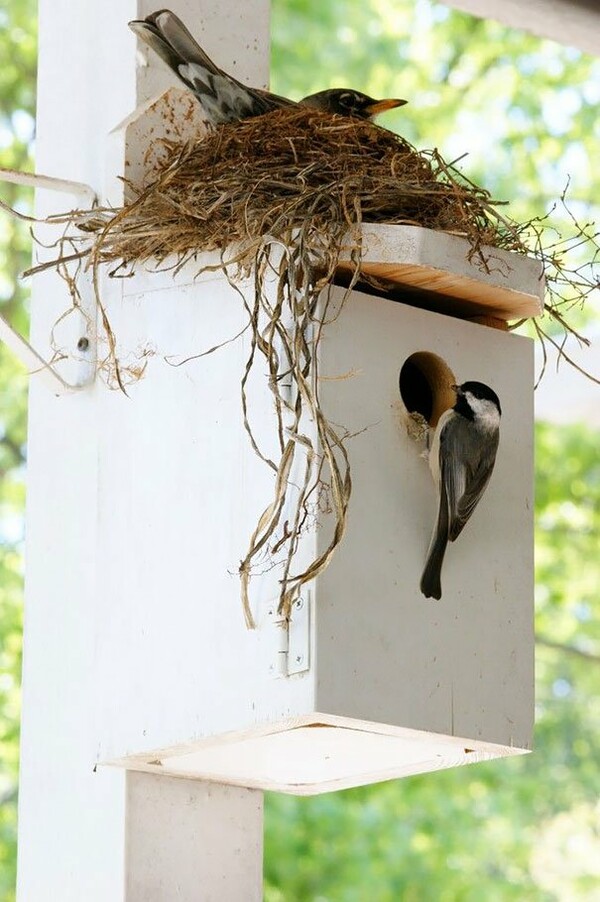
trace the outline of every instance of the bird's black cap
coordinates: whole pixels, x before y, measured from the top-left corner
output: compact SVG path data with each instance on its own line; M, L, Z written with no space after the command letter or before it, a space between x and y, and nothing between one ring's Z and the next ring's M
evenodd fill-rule
M455 386L455 389L459 395L463 395L468 392L476 398L483 400L487 400L495 404L501 414L501 407L499 399L496 393L486 384L476 381L468 381L458 386Z

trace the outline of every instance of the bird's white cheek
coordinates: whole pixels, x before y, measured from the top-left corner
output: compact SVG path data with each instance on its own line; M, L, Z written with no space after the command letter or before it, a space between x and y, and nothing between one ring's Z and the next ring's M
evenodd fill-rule
M468 403L475 415L479 427L490 431L498 429L500 424L500 414L496 405L491 401L474 397L470 392L466 392L466 398Z

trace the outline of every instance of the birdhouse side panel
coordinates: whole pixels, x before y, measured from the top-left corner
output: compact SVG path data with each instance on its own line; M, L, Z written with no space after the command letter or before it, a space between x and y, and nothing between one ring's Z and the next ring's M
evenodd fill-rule
M102 603L98 618L97 661L101 678L97 692L99 760L290 717L312 709L312 675L306 671L286 680L281 669L283 633L276 614L280 583L265 557L250 580L250 599L258 629L249 631L244 622L238 569L260 516L273 498L275 474L254 452L243 424L240 385L249 351L242 300L222 274L207 274L192 282L195 266L176 276L170 273L140 274L125 284L125 294L111 296L108 307L125 379L127 366L145 368L123 391L98 392L98 417L101 424L98 452L98 590ZM248 382L248 413L257 443L266 457L277 459L278 447L273 404L267 373L259 366ZM213 354L196 356L221 344Z

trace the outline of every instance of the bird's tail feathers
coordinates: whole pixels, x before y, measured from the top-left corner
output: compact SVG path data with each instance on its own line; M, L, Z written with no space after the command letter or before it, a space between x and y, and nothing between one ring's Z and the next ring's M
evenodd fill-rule
M161 10L154 13L143 20L134 20L129 23L130 27L138 37L151 47L178 76L182 78L181 68L191 63L197 65L213 74L222 73L197 43L183 23L175 14L168 10Z
M160 10L148 17L146 21L151 21L174 52L178 54L181 59L188 63L194 63L208 70L214 74L221 74L221 70L216 66L200 46L184 24L171 10Z
M134 20L129 22L129 26L138 38L154 50L157 54L170 68L176 72L182 61L153 25L143 20Z
M427 598L440 599L442 594L441 585L441 571L448 540L449 523L448 510L448 502L443 479L442 480L438 516L421 579L420 588L423 595Z

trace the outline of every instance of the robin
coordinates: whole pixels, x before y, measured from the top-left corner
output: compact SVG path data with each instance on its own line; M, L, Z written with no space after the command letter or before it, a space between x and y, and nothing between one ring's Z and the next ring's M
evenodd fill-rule
M260 115L276 109L295 107L296 103L286 98L264 91L248 87L216 66L202 49L179 18L170 10L158 10L142 20L130 21L129 26L136 35L153 49L200 101L210 123L214 126ZM307 96L299 103L328 112L369 120L379 113L405 104L406 100L394 99L376 100L360 92L347 89L330 89Z

